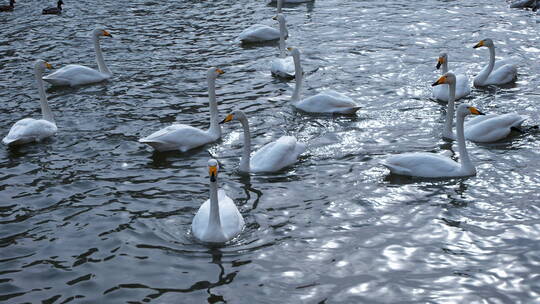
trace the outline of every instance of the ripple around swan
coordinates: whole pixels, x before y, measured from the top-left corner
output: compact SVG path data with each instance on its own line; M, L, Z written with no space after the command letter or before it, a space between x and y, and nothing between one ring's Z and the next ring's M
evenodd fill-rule
M12 149L0 148L0 301L8 303L128 302L243 303L378 303L395 302L472 303L476 302L531 303L540 298L536 282L539 271L539 133L535 131L492 144L467 143L479 174L472 178L431 181L392 176L379 164L390 154L414 151L428 151L457 157L457 146L439 138L446 111L445 105L431 101L431 83L440 75L435 66L438 53L448 52L452 67L472 78L487 62L487 51L471 47L486 36L496 41L498 58L515 57L520 69L515 86L474 89L466 101L489 113L517 112L528 116L526 126L537 125L539 96L537 16L529 11L508 9L506 1L393 1L382 6L379 1L321 1L284 7L290 32L286 45L300 47L306 76L303 93L306 97L326 88L342 92L363 106L355 118L297 114L289 102L295 82L273 79L269 72L270 61L278 55L277 44L241 46L235 38L245 28L256 23L274 25L275 8L260 1L132 1L67 3L61 16L39 16L40 2L32 0L17 4L14 13L0 14L0 23L8 25L0 38L0 117L3 135L18 118L40 115L31 63L36 58L46 59L56 68L72 63L96 66L88 31L97 25L109 29L114 37L101 39L106 61L115 75L111 81L78 88L47 88L47 94L59 128L58 135L39 144ZM209 120L205 71L211 64L227 71L216 82L220 116L239 108L248 115L255 149L286 134L308 143L308 150L294 166L275 174L244 176L237 173L242 145L241 125L226 124L221 141L186 153L154 153L136 140L174 122L206 128ZM220 184L234 200L247 222L241 236L223 247L207 247L195 241L190 232L191 219L208 194L206 163L211 155L221 162Z

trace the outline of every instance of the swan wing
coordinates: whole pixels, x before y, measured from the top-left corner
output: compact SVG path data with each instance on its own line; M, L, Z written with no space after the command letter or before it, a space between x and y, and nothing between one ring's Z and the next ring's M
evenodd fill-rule
M277 58L272 61L271 66L271 71L272 75L279 77L286 78L291 78L295 76L295 68L293 58L289 56L290 57L281 58Z
M229 240L235 237L240 234L245 224L245 222L241 214L231 198L227 196L226 192L220 189L218 192L218 196L220 215L220 219L223 232L227 239Z
M179 150L183 152L217 140L219 137L212 136L207 132L191 126L182 124L175 124L157 131L146 137L139 140L139 142L148 144L158 151L162 151Z
M46 120L40 119L38 120L30 118L26 118L16 122L11 128L7 136L2 139L3 143L7 145L15 145L27 143L35 141L40 141L45 138L54 135L57 131L57 126L53 123Z
M210 206L210 200L208 199L200 206L192 221L191 229L194 236L199 240L203 240L204 236L209 224Z
M517 69L515 65L513 64L505 64L507 65L503 65L498 68L493 70L488 77L486 81L486 85L493 84L503 84L508 83L514 81L517 77Z
M42 78L51 84L60 86L65 85L74 86L87 84L91 83L100 82L109 78L111 76L94 69L85 66L79 65L68 65Z
M244 42L254 42L274 40L279 39L279 31L275 28L265 25L259 24L255 24L241 32L239 36L239 39Z
M420 152L418 153L406 153L392 156L386 159L386 161L382 164L387 167L392 173L402 175L431 178L455 176L459 175L461 167L458 163L447 157L431 153Z
M334 91L328 90L330 91L325 91L300 101L295 104L295 108L296 107L303 111L311 113L328 113L351 114L355 113L360 108L352 99L345 95Z
M298 142L293 136L283 136L275 141L269 143L265 145L253 154L250 163L250 168L252 172L272 172L281 170L281 169L293 164L297 161L298 156L305 151L306 147L304 143Z
M509 113L501 115L491 115L487 118L479 121L473 122L473 124L466 124L464 132L466 139L477 142L492 142L497 141L506 137L510 134L512 127L519 127L526 118L516 113Z
M464 74L456 74L456 87L455 100L457 100L468 95L471 91L468 77ZM449 98L449 87L447 84L444 84L433 87L433 97L438 100L448 102Z

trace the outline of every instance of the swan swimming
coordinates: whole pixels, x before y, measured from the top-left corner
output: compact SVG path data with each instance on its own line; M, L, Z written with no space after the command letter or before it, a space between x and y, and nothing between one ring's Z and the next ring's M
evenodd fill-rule
M225 119L219 123L224 123L236 120L240 122L244 131L244 141L242 157L240 162L239 171L244 173L251 172L255 173L262 172L276 172L297 162L298 157L306 150L306 144L299 142L292 136L282 136L277 140L266 144L251 156L251 138L248 120L243 111L237 110L232 113L227 115Z
M471 91L467 75L463 74L456 74L456 87L455 100L457 100L468 95ZM447 83L433 87L433 95L437 100L449 102L449 92ZM443 53L439 56L436 68L439 69L442 67L441 71L441 75L447 74L448 70L448 57L446 53Z
M474 86L500 85L512 82L517 78L517 70L516 65L512 63L508 60L495 61L495 47L493 41L488 38L482 40L476 44L473 48L488 47L490 55L489 63L474 79Z
M40 98L40 102L43 118L41 119L25 118L16 122L11 128L7 136L3 138L2 142L7 145L15 146L31 142L39 142L45 138L52 136L57 132L57 127L55 123L53 115L49 106L43 85L42 76L45 68L51 69L53 67L50 64L43 60L36 60L34 67L34 71Z
M218 76L225 72L218 68L212 67L207 70L208 91L210 114L210 125L209 129L205 131L185 124L174 124L155 132L144 138L139 139L139 142L144 143L149 145L158 151L166 151L177 150L184 152L189 150L215 141L221 137L221 129L218 120L218 114L217 103L215 93L215 81Z
M255 24L246 29L239 34L238 39L243 43L248 43L265 42L272 41L280 39L280 30L274 28L266 25L260 24ZM281 14L282 0L278 0L277 14ZM285 26L284 38L288 38L288 32Z
M99 71L85 66L73 64L68 65L42 78L53 86L75 86L89 84L103 81L112 77L112 73L108 68L104 61L102 52L99 41L99 36L113 37L108 31L101 29L96 29L92 31L92 37Z
M195 238L202 242L218 244L227 242L240 234L245 224L244 220L238 209L230 197L222 190L218 191L217 178L219 170L218 162L214 159L208 160L208 170L210 177L210 198L204 202L198 210L192 221L191 229Z
M271 73L273 76L285 78L293 78L295 75L295 68L294 61L292 57L286 55L285 43L286 23L285 17L281 14L279 14L273 18L279 21L280 32L279 43L279 49L280 53L278 58L274 59L271 64Z

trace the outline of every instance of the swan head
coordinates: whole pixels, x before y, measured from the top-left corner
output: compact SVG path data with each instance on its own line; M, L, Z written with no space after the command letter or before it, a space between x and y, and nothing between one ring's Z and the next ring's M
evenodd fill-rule
M35 61L35 68L43 71L43 70L47 69L51 69L53 68L51 64L50 64L44 60L40 59L39 59Z
M441 76L437 81L432 84L432 86L435 86L443 84L455 84L456 82L456 78L454 74L450 72L448 72Z
M99 28L93 30L93 34L95 37L104 36L111 37L112 39L112 36L107 30Z
M233 120L239 120L243 117L245 117L245 115L243 111L239 110L236 110L226 116L219 124L221 124L229 122Z
M207 76L210 80L210 78L215 79L220 75L225 73L222 69L214 67L210 67L207 71Z
M494 47L494 43L493 42L489 37L478 42L473 48L486 47Z
M472 115L485 115L485 114L481 112L476 108L475 107L464 104L460 104L456 112L458 116L459 115L463 116Z
M208 169L211 183L212 182L216 182L217 175L219 170L219 165L216 159L210 159L208 162Z
M284 24L286 21L286 20L283 14L277 14L276 16L272 17L273 20L277 20L280 24Z
M287 49L293 57L294 56L298 56L299 58L300 54L300 53L298 49L294 47L287 47Z
M438 61L436 67L438 70L446 61L447 63L447 54L445 53L441 53L439 56Z

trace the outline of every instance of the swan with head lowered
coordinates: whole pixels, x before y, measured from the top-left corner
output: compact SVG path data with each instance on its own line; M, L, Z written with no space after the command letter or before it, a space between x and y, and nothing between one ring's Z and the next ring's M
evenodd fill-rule
M514 81L517 77L517 70L516 65L511 62L513 61L507 60L495 61L495 47L493 41L488 38L482 40L476 44L473 48L488 47L490 56L489 62L487 66L474 78L474 86L501 85L509 83Z
M387 158L383 165L387 167L392 173L402 175L427 178L445 178L471 176L476 174L476 170L467 152L464 134L464 117L471 114L476 115L484 115L475 108L464 104L457 108L457 120L456 124L457 130L457 138L460 161L459 163L447 157L438 154L421 152L400 154ZM443 75L432 85L438 85L446 83L449 78L448 75Z
M68 65L60 69L55 72L44 77L43 79L54 86L75 86L89 84L103 81L112 77L112 73L108 68L104 61L102 52L99 41L99 37L103 36L112 37L112 35L107 31L103 29L96 29L92 31L92 37L99 71L85 66L73 64Z
M251 172L255 173L262 172L276 172L297 162L298 157L306 150L306 144L299 142L293 136L282 136L277 140L266 144L251 156L251 138L248 120L243 111L237 110L227 116L221 123L224 123L236 120L240 122L244 131L244 143L242 157L240 162L239 171L245 173Z
M464 135L467 140L486 143L500 140L508 136L514 128L519 128L526 118L515 113L509 113L501 115L495 114L481 115L467 121L464 125ZM455 140L452 127L454 112L454 103L456 92L457 78L454 74L449 72L444 75L449 97L447 108L446 119L443 133L443 137L448 139Z
M7 136L3 138L2 142L7 145L19 145L31 142L38 142L48 137L52 136L58 131L50 108L46 97L42 79L43 72L45 68L52 68L50 64L42 60L37 60L34 66L34 70L38 89L40 97L40 102L43 118L41 119L26 118L18 121L12 126Z
M217 179L219 168L218 162L214 159L208 160L208 170L210 177L210 199L206 200L201 206L193 219L191 227L192 232L197 240L207 243L219 244L227 242L240 234L245 224L244 220L238 209L230 197L222 190L218 190Z
M246 29L239 34L238 39L243 43L250 43L265 42L272 41L280 39L280 30L266 25L260 24L255 24ZM282 0L279 0L277 7L277 14L281 14ZM287 38L288 36L288 32L285 25L285 30L284 37Z
M208 91L210 114L210 126L208 130L203 130L184 124L174 124L165 128L155 132L144 138L139 139L139 142L144 143L149 145L158 151L165 151L178 150L182 152L216 141L221 137L221 129L218 120L218 112L215 91L215 82L217 77L225 72L218 68L212 67L207 70Z
M470 94L470 88L468 76L464 74L456 74L456 84L455 101ZM449 102L449 92L447 83L442 85L438 85L433 88L433 95L437 100ZM441 71L442 73L441 75L448 73L448 57L446 53L443 53L439 56L436 68L439 69L442 67Z
M290 47L286 49L289 50L293 58L295 67L295 86L291 100L294 107L302 111L309 113L321 113L344 114L355 114L360 108L352 99L338 92L331 90L327 90L304 99L301 99L301 93L303 81L303 72L300 59L300 53L298 49Z
M273 18L279 21L280 32L279 43L279 49L280 53L278 58L274 59L271 64L271 74L274 76L284 78L293 78L295 75L295 68L294 61L292 57L286 55L285 43L286 25L286 21L284 15L279 14Z

